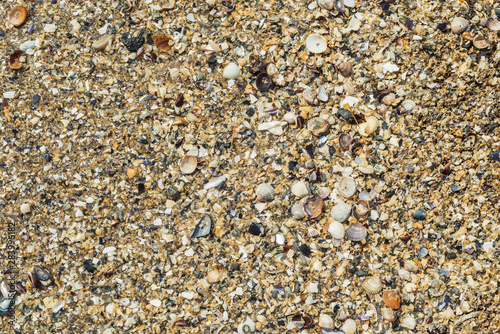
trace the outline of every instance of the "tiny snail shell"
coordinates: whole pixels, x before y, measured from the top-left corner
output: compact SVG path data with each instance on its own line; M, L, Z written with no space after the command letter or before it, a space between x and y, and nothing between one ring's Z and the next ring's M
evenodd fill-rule
M193 173L196 169L197 165L197 157L189 155L185 155L181 160L179 166L180 164L180 169L183 174L189 174Z
M353 212L355 217L359 220L365 220L367 217L367 215L370 211L370 206L368 202L363 200L361 200L354 205L354 210Z
M370 294L375 294L379 293L382 289L383 285L382 281L377 276L373 276L363 282L362 285L366 292Z
M386 306L393 309L398 309L400 306L401 300L398 294L395 290L386 290L383 295L382 298Z
M347 228L346 233L347 238L352 241L357 242L361 241L366 238L367 233L366 229L362 224L358 223L354 223Z
M298 203L294 205L293 204L291 211L291 213L294 218L298 220L305 218L305 216L302 210L302 204Z
M258 186L256 191L257 195L256 197L259 202L271 202L274 198L275 194L275 190L274 189L271 185L263 183Z
M304 181L300 181L296 183L291 187L291 192L296 196L300 198L301 198L305 197L309 195L309 188L306 182Z
M243 43L247 41L248 39L248 37L246 33L242 32L238 32L237 35L237 39L241 42Z
M304 215L309 218L315 218L319 216L321 214L323 205L323 201L319 196L315 195L308 197L304 199L303 203L303 207L302 207Z
M348 77L351 75L352 71L352 65L351 63L347 61L348 62L344 62L339 65L338 68L339 71L343 77Z
M321 314L318 322L319 327L326 329L330 329L334 328L334 321L330 315L325 314Z
M404 269L405 269L409 272L417 272L419 268L416 263L412 260L406 260L404 264Z
M455 17L451 23L451 28L452 32L456 33L460 33L466 30L469 26L469 25L468 21L463 18L459 17Z
M387 308L382 308L381 313L382 317L386 320L390 322L394 322L397 318L397 316L393 309L389 308L385 307Z
M334 221L330 223L328 227L328 234L329 232L331 236L336 239L343 239L345 235L345 229L342 223L335 221Z
M239 67L237 63L231 62L225 67L223 71L222 76L227 79L236 79L240 76L241 72L240 68Z
M349 177L344 177L340 180L338 189L341 195L346 198L350 198L353 197L356 191L356 184L355 180Z
M322 36L318 34L310 34L306 39L306 47L309 52L314 53L321 53L327 50L327 44L326 39Z
M222 278L220 274L217 270L212 270L208 272L207 277L207 281L212 284L219 282L221 279Z
M356 333L356 327L357 329L356 321L352 319L346 319L342 327L342 331L346 334L352 334Z

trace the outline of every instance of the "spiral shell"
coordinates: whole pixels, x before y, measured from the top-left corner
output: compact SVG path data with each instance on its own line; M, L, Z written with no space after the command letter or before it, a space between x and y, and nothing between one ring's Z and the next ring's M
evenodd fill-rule
M393 309L398 309L400 306L401 300L398 294L395 290L387 290L383 293L382 298L386 306Z
M343 77L348 77L351 75L352 71L352 64L349 62L348 61L341 63L338 67L339 72L340 72Z
M346 233L347 238L352 241L357 242L361 241L366 237L367 233L366 229L362 224L358 223L354 223L347 228Z
M271 202L274 198L275 194L275 190L274 189L271 185L262 183L258 186L256 192L257 193L256 197L259 202Z
M354 179L349 177L344 177L340 180L338 189L341 195L346 198L350 198L353 197L356 191L356 183Z
M381 280L377 276L373 276L363 282L362 285L366 292L370 294L375 294L379 293L382 289L383 288L383 284Z

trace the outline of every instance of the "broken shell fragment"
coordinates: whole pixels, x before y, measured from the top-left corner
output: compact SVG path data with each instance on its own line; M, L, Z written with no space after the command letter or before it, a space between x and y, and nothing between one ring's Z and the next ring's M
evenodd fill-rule
M395 100L396 99L396 95L392 92L385 94L380 98L380 103L387 105L392 105L392 104Z
M291 213L294 218L298 220L305 218L305 216L302 209L302 204L298 203L292 206Z
M256 197L259 202L269 202L273 201L275 195L275 191L273 187L271 185L262 183L258 186L256 192Z
M239 67L236 63L232 62L225 67L223 71L222 76L227 79L236 79L240 76L241 72Z
M317 5L321 8L327 10L333 10L335 5L334 4L335 1L333 0L317 0Z
M382 296L382 298L386 306L393 309L398 309L400 306L401 300L398 294L395 290L386 290Z
M366 122L359 124L358 131L362 136L368 136L375 132L378 128L379 122L377 118L373 116L370 116L366 118Z
M328 130L330 126L329 122L325 120L320 117L314 117L308 120L308 128L314 135L319 136L325 134Z
M300 181L296 183L291 187L291 192L296 196L300 198L301 198L305 197L309 195L309 188L306 182L304 181Z
M304 90L302 94L303 97L306 102L312 105L317 105L318 103L317 95L312 89L308 88L309 89Z
M346 233L346 237L350 240L356 242L362 241L366 237L367 233L366 229L362 224L358 223L354 223L347 228Z
M331 316L330 316L326 314L321 314L318 322L319 327L326 329L330 329L334 328L334 321Z
M208 272L207 277L207 281L211 284L213 284L219 282L221 279L222 278L220 274L217 270L212 270Z
M340 148L344 151L348 151L350 148L352 141L352 137L349 135L345 133L344 133L338 138Z
M352 65L351 63L347 61L348 62L344 62L339 65L338 68L339 71L343 77L348 77L351 75L352 71Z
M414 318L410 316L406 316L405 318L401 319L400 323L401 327L406 328L410 330L413 330L416 326L416 321Z
M488 39L483 35L478 35L474 38L473 42L474 46L479 49L483 49L489 47L490 43Z
M10 23L15 26L19 26L23 24L27 16L27 9L21 6L15 6L10 10L8 14L8 18Z
M273 83L271 76L266 73L260 73L256 78L256 85L258 90L262 92L264 92L270 89Z
M191 239L199 237L208 236L206 235L210 234L211 228L211 219L209 215L205 214L200 220L193 231L190 237Z
M373 276L363 282L362 285L366 292L370 294L375 294L379 293L382 289L383 285L382 281L377 276Z
M290 124L296 124L298 116L293 112L287 112L283 117L284 120Z
M153 41L153 42L157 47L160 50L165 52L169 52L171 49L174 43L173 44L173 39L168 36L164 35L155 35L151 37Z
M354 205L354 210L353 212L355 217L359 220L363 220L367 218L367 215L370 211L370 207L368 202L363 200L361 200Z
M451 23L451 28L452 32L457 33L461 33L466 30L469 26L469 24L467 20L463 18L459 17L455 17Z
M255 331L255 323L251 318L247 317L246 317L243 322L239 324L238 329L238 334L245 334L254 333Z
M196 169L197 165L197 157L190 155L185 155L181 160L179 164L181 172L184 174L189 174L193 173Z
M20 210L22 214L25 214L30 212L30 205L28 203L24 203L20 206Z
M328 100L328 95L324 86L320 86L318 90L318 94L317 96L318 100L322 101L323 102L327 102Z
M336 239L343 239L345 235L345 229L342 223L335 221L334 221L330 223L328 227L328 234L329 232L331 236Z
M20 50L15 50L9 57L9 64L12 69L20 69L23 65L23 63L20 58L24 53L24 51Z
M419 268L416 263L412 260L406 260L404 264L404 269L405 269L409 272L417 272Z
M342 223L343 222L348 218L351 212L351 205L350 205L343 202L340 203L335 205L331 210L331 217L336 220Z
M315 195L306 198L303 202L303 207L302 207L304 215L309 218L315 218L319 216L321 214L323 205L323 201L319 196Z
M322 36L318 34L310 34L306 39L306 47L310 53L321 53L327 50L327 44L326 39Z
M43 268L39 266L34 266L33 276L38 280L41 281L46 281L50 279L51 277L51 276L48 271Z
M107 47L113 43L114 39L115 36L112 34L106 34L102 36L92 44L92 47L98 51L104 51Z
M341 195L347 199L353 197L356 191L356 184L355 180L349 177L344 177L340 180L338 189Z

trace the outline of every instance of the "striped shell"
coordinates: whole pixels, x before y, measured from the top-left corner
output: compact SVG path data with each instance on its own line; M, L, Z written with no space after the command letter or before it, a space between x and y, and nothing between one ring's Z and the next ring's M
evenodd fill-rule
M257 188L257 200L260 202L271 202L274 198L275 194L275 190L274 189L271 185L263 183L264 184L260 184Z
M346 233L347 238L352 241L357 242L361 241L366 237L367 233L366 229L362 224L358 223L354 223L347 228Z
M380 292L382 290L383 284L380 279L376 276L373 276L363 282L362 285L366 292L370 294L376 294Z

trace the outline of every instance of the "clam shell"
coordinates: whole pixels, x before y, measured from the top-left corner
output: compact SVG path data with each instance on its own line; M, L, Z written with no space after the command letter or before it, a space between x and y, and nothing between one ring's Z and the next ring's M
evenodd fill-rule
M212 284L216 283L220 281L222 277L218 270L212 270L208 272L207 277L207 281L211 284Z
M324 134L328 131L330 126L329 122L325 120L320 117L314 117L308 120L308 128L314 135L319 136L323 135Z
M393 309L398 309L400 306L401 300L398 294L395 290L387 290L383 293L382 298L386 306Z
M344 62L339 65L338 68L339 71L343 77L348 77L351 75L352 71L352 65L351 63L347 61L348 62Z
M500 22L499 20L492 19L488 20L488 21L486 25L487 27L488 28L493 31L496 32L500 31Z
M361 200L354 205L354 212L353 210L354 215L358 220L362 220L366 219L366 215L370 212L370 206L368 202L363 200Z
M375 132L378 128L379 122L377 118L373 116L370 116L366 118L366 122L359 124L358 131L362 136L368 136Z
M469 24L467 20L463 18L459 17L455 17L457 18L454 18L450 25L452 32L456 33L460 33L466 30L469 26Z
M239 67L237 63L231 62L225 67L222 73L222 76L227 79L236 79L240 76L241 72L240 68Z
M361 241L366 237L367 233L366 229L362 224L358 223L354 223L347 228L346 233L347 238L352 241L357 242Z
M26 19L27 15L27 9L21 6L15 6L9 11L8 15L8 19L11 24L15 26L19 26L23 24Z
M293 112L287 112L283 117L284 120L290 124L296 124L298 116Z
M157 47L160 50L165 52L169 52L174 44L173 39L168 36L164 35L155 35L151 37L153 41L153 42Z
M43 268L39 266L34 266L33 275L37 280L42 281L48 281L51 277L50 273L46 270Z
M352 334L356 333L356 329L357 327L355 320L351 319L346 319L342 327L343 332L346 334Z
M106 34L102 36L92 44L92 47L98 51L104 51L107 47L113 43L114 39L115 36L112 34Z
M197 165L197 157L190 155L185 155L181 160L179 164L181 172L184 174L189 174L193 173L196 169Z
M302 209L302 204L298 203L292 206L291 213L294 218L298 220L305 218L305 216Z
M258 90L262 92L264 92L270 89L273 83L271 76L266 73L260 73L256 78L256 85Z
M322 36L318 34L312 34L307 37L305 43L306 43L306 47L310 53L321 53L327 50L327 44L326 39Z
M6 281L2 281L0 284L0 291L4 298L9 298L9 287Z
M350 148L352 141L352 137L348 134L345 133L341 134L338 140L340 148L344 151L348 151Z
M319 7L326 10L333 10L335 6L334 3L336 1L332 0L317 0L317 3L318 7Z
M291 192L296 196L300 198L301 198L305 197L309 195L309 188L306 182L304 181L300 181L296 183L291 187Z
M340 203L335 205L331 210L331 217L336 220L342 223L343 222L348 218L351 213L351 205L350 205L343 202Z
M334 321L330 315L325 314L321 314L319 317L318 323L319 327L327 329L331 329L334 328Z
M353 197L356 191L356 183L354 179L349 177L344 177L340 180L339 184L338 189L341 195L346 198L350 198Z
M199 237L208 236L206 235L210 234L211 228L211 219L209 215L205 214L200 220L193 231L190 237L191 239Z
M413 330L416 326L416 321L413 317L409 316L404 317L406 318L401 319L400 323L401 327L408 328L406 329Z
M24 54L24 51L20 50L15 50L9 57L9 64L12 69L20 69L23 65L24 64L20 61L20 57Z
M410 111L414 109L416 105L416 103L412 100L406 99L408 100L403 101L402 104L403 108L407 111Z
M320 187L317 191L318 196L322 199L326 199L330 194L330 189L329 189L326 187Z
M336 239L343 239L345 235L345 229L342 223L335 221L334 221L330 223L328 227L328 234L329 232L331 236Z
M391 92L383 96L380 100L381 103L387 105L392 105L396 97L394 93ZM373 117L372 115L371 117Z
M308 88L309 89L304 90L302 94L303 97L306 102L312 105L317 105L318 103L317 95L312 89Z
M482 35L478 35L474 38L473 42L474 46L479 49L483 49L489 47L490 45L490 43L486 36Z
M269 63L266 67L266 73L271 76L275 76L278 72L278 69L276 65L272 63Z
M323 205L323 201L319 196L315 195L308 197L304 199L302 208L303 210L304 215L309 218L315 218L319 216L321 214Z
M404 269L405 269L409 272L417 272L419 268L417 264L412 260L406 260L404 264Z
M381 310L381 314L384 319L390 322L394 322L397 318L397 316L393 309L389 308L382 308Z
M256 197L259 202L271 202L274 198L275 194L275 190L274 189L271 185L263 183L263 184L258 185L256 192Z
M379 293L382 289L383 288L383 284L381 280L377 276L373 276L363 282L362 285L366 292L370 294L375 294Z

